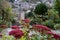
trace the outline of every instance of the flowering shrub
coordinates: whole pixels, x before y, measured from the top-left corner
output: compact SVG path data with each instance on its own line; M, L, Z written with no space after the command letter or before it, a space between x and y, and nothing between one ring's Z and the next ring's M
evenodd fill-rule
M50 28L46 27L48 26L38 25L33 26L38 29L40 29L50 31Z
M25 19L22 21L26 24L23 24L26 26L21 25L24 27L22 28L17 27L19 26L14 26L10 27L13 29L9 32L9 36L13 36L15 39L16 40L20 39L21 40L30 40L28 39L33 40L46 40L44 39L49 40L58 39L60 40L60 35L56 35L58 34L52 32L51 29L46 26L38 24L31 25L33 26L31 27L30 23L29 25L30 21L29 19ZM28 27L29 27L30 28L25 28ZM5 38L4 36L3 38ZM28 23L28 26L27 25ZM21 29L21 30L20 31L20 29ZM1 36L2 36L2 35L1 34ZM7 38L8 38L8 37L7 36ZM9 39L10 39L10 38L9 37ZM53 38L54 39L52 39L52 38Z
M26 27L24 28L29 28L30 22L31 21L27 18L23 20L23 24L25 25L22 25Z
M19 29L19 27L17 26L13 26L10 28L15 29Z
M56 35L58 34L52 32L51 29L46 26L40 25L33 25L34 30L37 30L40 34L41 35L43 36L43 40L44 38L44 34L46 36L47 34L47 38L45 39L51 40L52 38L56 39L60 39L60 35Z
M21 30L17 29L15 30L13 30L9 32L9 35L12 35L16 38L21 38L24 34Z
M50 40L53 38L57 40L60 40L60 35L57 34L53 32L49 31L46 33L50 38L51 36Z

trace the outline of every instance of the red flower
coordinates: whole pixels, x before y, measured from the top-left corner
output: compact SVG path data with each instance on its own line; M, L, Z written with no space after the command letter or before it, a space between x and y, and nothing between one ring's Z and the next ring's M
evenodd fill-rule
M13 30L9 32L9 35L14 35L16 32L16 30Z
M13 36L16 38L20 38L25 34L21 32L19 33L17 33Z
M51 29L46 26L42 26L45 28L42 29L49 31L51 31Z
M22 20L26 23L30 23L30 21L31 20L27 19Z
M60 38L60 35L54 34L54 38L57 38L55 39Z
M15 29L19 29L19 27L17 26L13 26L10 28Z
M15 38L19 38L23 36L24 34L21 30L17 29L15 30L13 30L9 32L9 35L13 35Z
M51 34L54 35L56 33L50 32L52 31L47 31L47 34Z

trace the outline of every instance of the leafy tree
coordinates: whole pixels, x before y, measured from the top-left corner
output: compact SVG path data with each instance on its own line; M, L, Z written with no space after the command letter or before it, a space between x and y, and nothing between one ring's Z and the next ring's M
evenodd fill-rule
M4 0L0 0L0 14L2 15L2 19L3 21L6 17L7 16L8 18L8 15L7 15L10 10L10 6L8 2Z

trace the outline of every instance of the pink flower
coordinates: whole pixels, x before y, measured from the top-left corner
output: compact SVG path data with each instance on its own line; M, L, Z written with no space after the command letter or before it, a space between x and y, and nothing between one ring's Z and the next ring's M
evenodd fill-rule
M21 31L23 30L15 29L17 30L13 30L9 32L9 35L12 35L16 38L20 38L25 34Z
M30 21L31 20L27 19L22 20L26 23L30 23Z
M60 35L54 34L54 38L57 38L55 39L60 38Z
M19 29L19 27L17 26L13 26L10 28L15 29Z

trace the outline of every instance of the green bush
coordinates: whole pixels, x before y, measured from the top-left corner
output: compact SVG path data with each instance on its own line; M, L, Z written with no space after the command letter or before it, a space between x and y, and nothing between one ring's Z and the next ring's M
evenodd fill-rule
M33 13L31 12L29 12L25 14L25 18L29 18L34 17Z
M55 23L60 23L60 18L56 19L55 18Z
M41 24L41 19L37 18L39 19L33 19L30 23L31 25L36 24Z
M44 15L45 13L46 11L47 13L48 7L43 3L39 4L35 7L35 8L34 12L39 15Z

